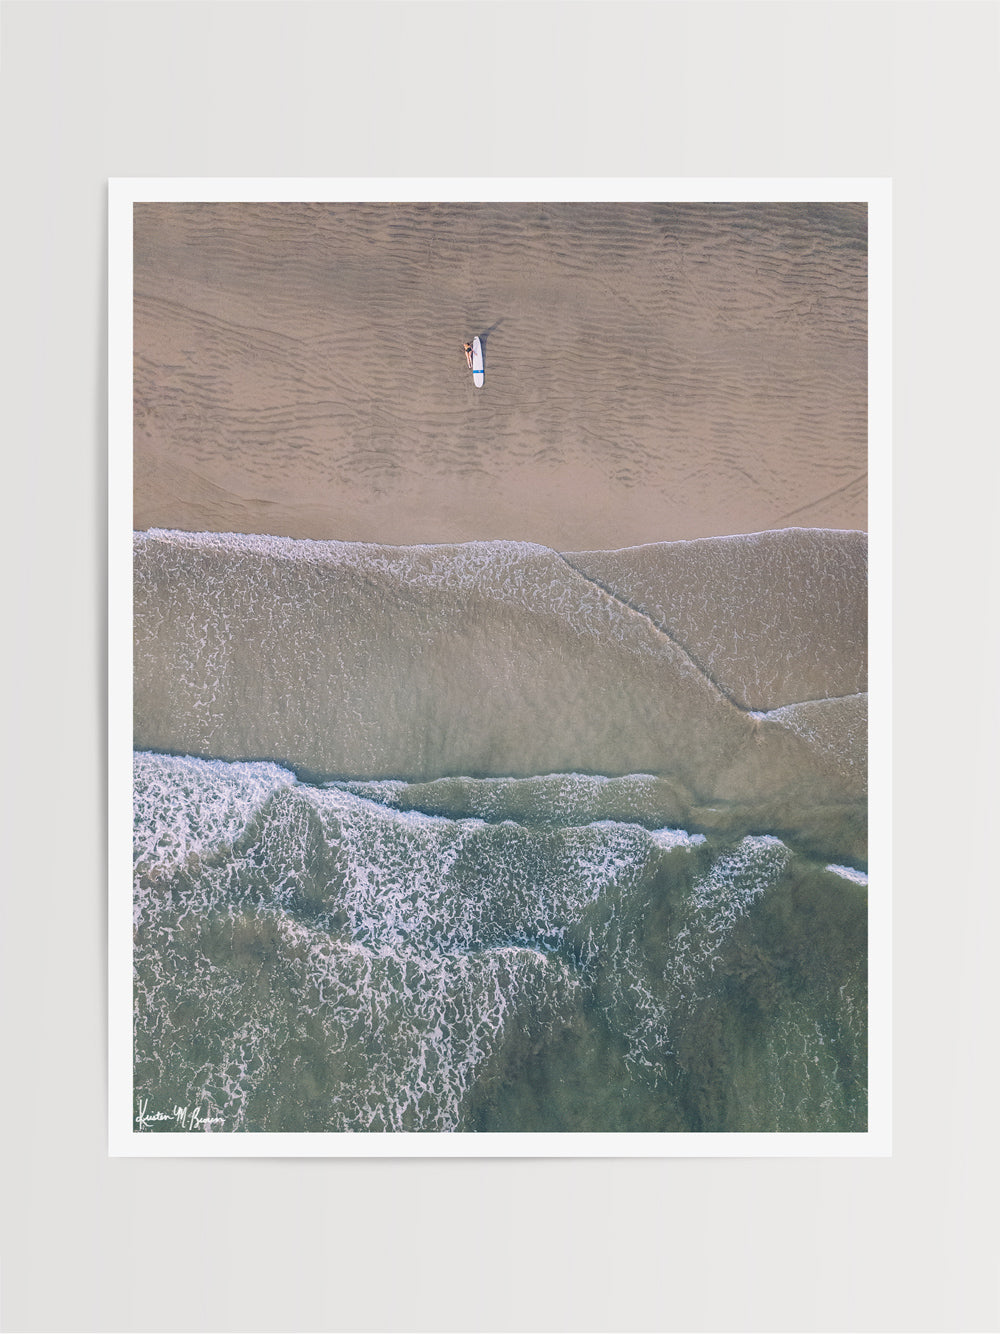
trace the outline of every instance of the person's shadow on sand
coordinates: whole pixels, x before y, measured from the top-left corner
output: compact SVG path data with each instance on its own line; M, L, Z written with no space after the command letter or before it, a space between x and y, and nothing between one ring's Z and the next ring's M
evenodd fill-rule
M505 317L502 317L497 320L486 330L478 334L482 348L484 361L485 362L487 347L487 343L490 336L504 321Z

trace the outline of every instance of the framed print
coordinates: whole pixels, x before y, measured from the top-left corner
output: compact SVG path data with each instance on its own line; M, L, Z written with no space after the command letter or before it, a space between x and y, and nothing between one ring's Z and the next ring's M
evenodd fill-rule
M117 180L110 184L110 1147L118 1155L619 1156L877 1155L889 1153L889 184L882 180Z

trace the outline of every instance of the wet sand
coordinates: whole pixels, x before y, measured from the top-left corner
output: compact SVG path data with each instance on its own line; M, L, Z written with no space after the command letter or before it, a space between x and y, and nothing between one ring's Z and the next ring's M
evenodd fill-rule
M408 544L509 538L579 551L796 527L866 530L866 215L862 204L169 204L135 206L135 526ZM474 389L461 348L476 333L485 342L486 388Z

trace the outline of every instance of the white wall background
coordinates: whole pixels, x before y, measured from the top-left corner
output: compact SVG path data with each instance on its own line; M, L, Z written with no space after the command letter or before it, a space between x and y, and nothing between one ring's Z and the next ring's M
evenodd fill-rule
M995 524L1000 54L996 3L377 3L6 3L0 10L3 505L4 651L3 875L2 1328L9 1331L968 1331L998 1329L995 983L998 928L995 826L997 729ZM106 1156L105 847L106 181L109 176L892 176L895 220L895 1152L889 1161L113 1161Z

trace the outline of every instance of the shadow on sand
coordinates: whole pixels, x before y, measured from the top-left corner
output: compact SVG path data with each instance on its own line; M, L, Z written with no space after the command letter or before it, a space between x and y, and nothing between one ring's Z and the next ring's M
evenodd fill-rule
M478 334L481 343L485 362L487 343L490 336L504 321L505 317L502 317L497 320L488 328Z

